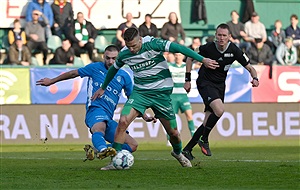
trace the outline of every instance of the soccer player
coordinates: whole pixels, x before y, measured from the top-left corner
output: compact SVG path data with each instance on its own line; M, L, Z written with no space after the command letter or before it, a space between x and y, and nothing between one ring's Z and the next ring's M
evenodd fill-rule
M183 61L185 57L183 54L179 53L175 53L175 63L168 63L169 69L171 73L174 84L173 91L171 95L172 102L173 108L175 113L179 114L179 110L183 113L185 114L191 136L193 136L195 129L194 125L193 118L192 108L188 98L187 93L184 88L186 67L186 63L184 62ZM194 69L200 68L200 65L196 64L194 64Z
M114 156L117 152L112 148L107 146L106 142L113 143L115 131L118 123L112 119L114 111L116 108L123 88L127 97L129 97L132 92L133 86L131 77L125 70L119 70L114 78L101 98L94 101L91 100L92 94L98 90L104 81L108 70L114 63L118 54L118 48L112 44L106 47L104 54L104 63L98 62L91 63L81 68L64 73L54 78L45 78L41 79L36 82L37 85L48 86L57 83L57 82L74 78L78 76L83 77L89 77L87 84L86 118L85 122L88 128L89 127L92 134L92 143L96 150L96 156L100 159L110 156ZM121 147L133 153L137 148L138 144L127 132L125 135L125 144ZM94 150L90 145L86 145L85 148L87 159L92 160L94 159ZM144 115L143 118L147 121L152 121L157 119ZM100 169L106 169L105 167Z
M165 40L155 38L148 36L142 38L136 28L128 28L124 34L124 38L126 46L120 51L119 55L114 64L109 70L103 84L99 90L94 93L91 99L95 100L103 95L107 89L107 86L121 67L127 63L133 72L134 80L134 86L132 94L123 107L114 140L113 148L120 152L125 141L126 130L130 123L137 117L144 114L144 113L147 108L151 108L155 114L155 118L158 118L164 127L170 137L170 141L173 147L172 156L176 158L183 167L192 167L191 162L181 154L182 144L178 131L174 111L171 103L170 94L172 93L173 83L171 75L166 60L163 56L163 52L180 52L199 61L211 67L217 62L204 58L193 51L182 45Z
M208 43L199 47L199 54L201 55L217 61L220 66L215 68L201 67L198 73L199 75L197 81L196 80L198 90L205 104L205 117L203 123L196 131L192 138L183 150L183 154L190 160L194 158L192 154L192 148L198 143L203 154L207 156L211 156L211 152L209 148L209 144L208 140L209 134L217 122L224 112L224 105L225 83L227 73L232 63L236 60L249 72L252 78L251 82L253 87L258 87L259 83L256 70L250 65L249 59L246 54L241 51L237 46L229 41L231 37L229 28L227 24L220 24L217 28L215 33L216 41ZM191 63L192 59L188 57L186 69L188 74L191 70ZM187 91L191 90L190 77L185 84L184 87Z

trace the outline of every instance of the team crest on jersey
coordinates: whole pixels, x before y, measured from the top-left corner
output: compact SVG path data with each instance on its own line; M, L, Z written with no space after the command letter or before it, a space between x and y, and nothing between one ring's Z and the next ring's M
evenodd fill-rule
M120 84L121 80L121 76L117 76L117 80Z
M233 53L226 53L225 52L224 57L234 57Z

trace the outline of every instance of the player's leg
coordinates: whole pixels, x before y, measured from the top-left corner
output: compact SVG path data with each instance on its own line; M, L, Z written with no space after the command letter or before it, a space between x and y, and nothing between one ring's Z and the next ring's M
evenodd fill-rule
M171 153L172 156L178 160L178 161L182 166L183 167L192 167L192 165L190 161L181 153L182 148L182 144L181 140L180 135L177 129L176 119L168 120L164 118L159 118L160 121L164 127L164 128L170 137L170 141L172 145L173 149L173 150Z
M106 123L109 119L109 117L104 110L100 108L92 107L87 111L86 116L85 122L88 127L90 128L90 132L92 133L92 141L93 147L89 146L91 145L86 145L84 149L86 152L87 159L94 159L94 153L105 152L106 152L107 148L106 142L105 137L104 139L107 123Z
M178 133L175 114L172 107L170 95L166 92L165 94L161 93L157 95L155 99L152 99L152 109L155 114L155 117L159 119L167 133L170 137L170 141L174 150L171 153L172 156L176 158L183 167L192 167L191 162L186 158L184 156L181 152L182 148L182 143L179 132Z
M112 143L114 142L114 137L116 129L118 125L117 121L111 120L107 122L107 126L106 128L105 135L104 137L107 142ZM127 151L132 152L136 151L138 145L137 141L130 136L128 132L129 131L126 131L125 142L122 147L122 149L129 150Z
M224 111L224 105L221 99L215 99L210 103L210 107L211 107L213 111L208 117L204 128L203 135L201 138L202 141L207 142L208 142L208 137L211 131L216 124L220 117L223 115Z
M195 132L195 128L193 118L193 116L191 104L189 101L188 96L186 94L182 94L181 96L180 109L181 113L184 113L185 114L188 125L188 126L191 136L193 136Z
M178 113L179 113L180 103L180 97L178 95L172 94L171 93L170 97L172 101L171 101L173 109L175 114ZM167 138L167 146L172 146L170 142L170 135L169 137L168 133L166 134Z

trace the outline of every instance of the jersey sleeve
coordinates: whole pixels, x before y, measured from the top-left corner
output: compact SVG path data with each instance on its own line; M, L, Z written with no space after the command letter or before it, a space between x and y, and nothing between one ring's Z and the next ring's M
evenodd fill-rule
M236 48L235 52L236 59L241 65L245 67L247 65L250 63L250 60L246 54L236 46L234 45Z
M123 88L127 97L129 97L131 95L133 88L133 83L132 79L128 73L128 72L124 70L123 72L123 76L125 81L124 86Z
M79 68L78 71L78 73L82 79L84 77L89 77L91 76L93 72L94 64L92 63L93 64L89 64L84 67Z

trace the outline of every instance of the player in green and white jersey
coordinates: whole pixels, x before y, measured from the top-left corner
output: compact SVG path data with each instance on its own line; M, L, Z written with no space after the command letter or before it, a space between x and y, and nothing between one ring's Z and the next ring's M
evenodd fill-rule
M174 111L174 112L178 114L180 109L180 112L185 114L187 120L188 126L191 135L192 137L195 131L195 125L194 127L192 108L188 98L187 93L183 87L184 87L185 80L186 64L187 63L183 62L185 56L183 54L179 53L175 53L175 63L172 63L168 62L170 72L171 72L172 77L174 84L173 91L171 95L172 103ZM200 65L195 64L194 63L193 68L194 69L200 68Z
M171 74L168 68L168 64L163 56L163 52L179 52L187 56L197 60L209 66L217 63L215 61L201 56L200 55L184 46L168 41L147 36L142 38L136 28L128 28L124 34L124 38L126 46L121 50L113 66L109 70L105 80L100 89L96 91L92 97L92 101L102 96L109 83L120 68L126 64L130 67L133 72L134 82L134 88L132 93L123 108L116 132L113 147L118 151L120 151L125 139L126 130L132 121L137 117L142 116L147 108L151 108L164 127L167 133L170 137L170 141L173 147L172 156L176 158L183 167L192 167L191 162L181 154L182 148L182 144L180 136L178 132L175 116L170 97L173 87L173 82ZM186 74L187 81L190 81L190 73Z

